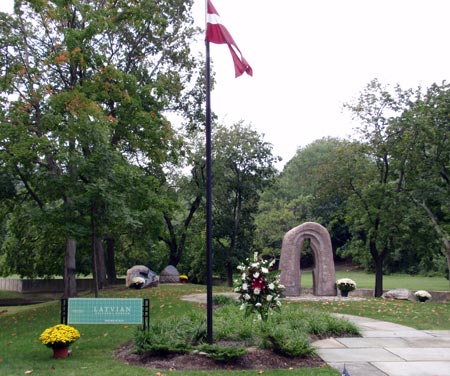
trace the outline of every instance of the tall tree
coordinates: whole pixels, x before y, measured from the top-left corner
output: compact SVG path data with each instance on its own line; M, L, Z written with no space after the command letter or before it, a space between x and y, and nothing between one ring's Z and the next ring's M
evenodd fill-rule
M405 160L404 178L406 182L404 190L415 203L421 208L428 218L437 236L440 240L447 259L447 270L450 270L450 212L448 204L450 197L450 150L449 146L450 134L450 85L444 82L440 85L434 84L424 92L420 88L417 92L417 98L393 126L393 130L401 135L402 144L400 148L396 150L396 156Z
M360 131L361 141L345 151L345 158L339 162L343 167L345 177L342 181L345 187L353 195L348 200L348 213L347 218L351 226L353 235L366 247L373 261L375 272L375 296L380 297L383 292L383 264L389 254L394 248L396 239L403 216L401 212L406 203L400 194L403 182L400 175L402 168L392 156L393 150L398 141L398 134L390 132L389 124L410 104L411 91L404 92L398 87L392 92L380 84L377 80L373 80L360 95L356 102L347 106L361 123Z
M229 129L223 126L216 126L213 136L213 224L213 238L216 244L215 255L215 262L224 266L229 287L233 282L233 271L239 260L248 255L252 247L253 236L255 227L254 220L262 190L272 183L276 173L274 165L278 158L272 155L272 146L264 141L261 135L242 122L238 122Z
M113 181L117 171L115 163L140 165L146 174L152 174L177 150L173 132L162 111L176 108L185 82L190 79L197 63L189 55L189 42L195 32L190 14L191 0L171 0L163 4L155 0L128 1L124 0L89 1L85 0L72 0L63 3L56 1L17 1L14 15L1 14L0 43L3 53L0 62L2 100L4 105L1 113L0 158L22 183L22 189L43 213L55 212L54 208L64 214L59 226L66 239L66 286L74 286L76 240L89 233L92 238L93 260L96 260L99 242L109 230L104 225L108 216L116 216L108 205L111 200L109 196L119 186ZM68 296L77 292L71 287L65 291ZM74 228L74 224L84 229L84 235Z

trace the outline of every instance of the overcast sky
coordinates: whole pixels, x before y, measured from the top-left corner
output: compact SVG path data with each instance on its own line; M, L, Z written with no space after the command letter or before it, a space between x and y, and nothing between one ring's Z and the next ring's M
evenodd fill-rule
M226 45L210 45L217 83L212 95L212 110L218 115L221 122L229 125L242 119L265 135L265 140L273 144L275 154L283 158L280 168L295 155L297 149L325 136L349 136L355 124L350 123L349 114L342 111L342 104L351 101L372 79L377 78L384 84L399 84L405 89L420 86L428 87L433 82L440 83L448 77L450 65L450 21L450 0L212 0L223 22L253 69L253 78L246 75L236 78L230 54ZM194 0L194 15L198 25L204 27L205 17L205 0ZM0 11L12 9L13 0L0 0Z

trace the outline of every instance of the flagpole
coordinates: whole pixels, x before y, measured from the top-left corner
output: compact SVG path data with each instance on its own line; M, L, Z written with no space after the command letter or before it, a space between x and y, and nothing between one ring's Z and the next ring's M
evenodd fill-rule
M210 94L211 90L210 79L210 50L209 41L205 40L206 50L206 125L205 129L206 137L205 144L206 142L206 253L207 275L207 343L212 344L213 342L213 321L212 276L212 172L211 139L211 101Z
M218 44L227 43L234 63L236 78L245 72L252 77L252 69L240 52L240 51L233 39L225 27L221 24L219 15L210 0L205 0L205 6L206 10L205 15L206 32L205 36L206 54L206 125L205 129L206 137L205 144L206 142L206 253L207 275L207 342L212 345L213 339L213 310L212 277L212 178L211 133L211 105L210 58L210 42ZM235 50L239 51L239 54Z

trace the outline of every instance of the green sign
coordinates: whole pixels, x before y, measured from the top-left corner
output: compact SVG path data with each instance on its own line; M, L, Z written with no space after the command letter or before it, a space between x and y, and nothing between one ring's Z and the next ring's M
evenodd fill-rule
M67 320L69 324L143 324L143 299L139 299L135 298L131 299L85 298L70 298L68 301L68 315Z

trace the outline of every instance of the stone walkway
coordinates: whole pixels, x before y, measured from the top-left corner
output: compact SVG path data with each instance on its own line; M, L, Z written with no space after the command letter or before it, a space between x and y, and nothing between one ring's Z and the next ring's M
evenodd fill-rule
M318 350L319 356L332 367L342 372L345 367L350 376L450 376L450 330L440 331L422 331L393 323L348 315L336 315L354 323L359 327L362 333L362 337L337 338L329 338L312 343Z

